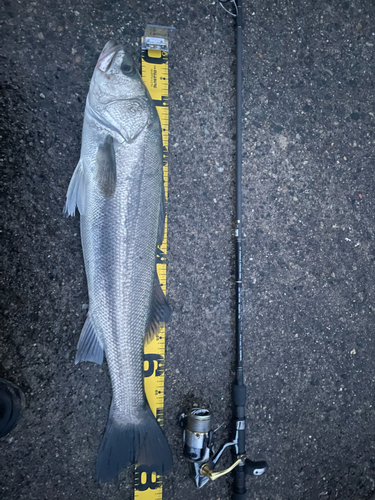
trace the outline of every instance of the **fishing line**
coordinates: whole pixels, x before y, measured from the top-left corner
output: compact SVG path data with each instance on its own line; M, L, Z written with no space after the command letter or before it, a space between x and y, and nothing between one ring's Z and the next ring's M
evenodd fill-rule
M224 10L224 11L231 15L231 16L236 17L238 16L238 9L237 4L235 0L219 0L220 7L221 6ZM233 13L226 9L223 4L229 2L233 4L234 4L236 13Z

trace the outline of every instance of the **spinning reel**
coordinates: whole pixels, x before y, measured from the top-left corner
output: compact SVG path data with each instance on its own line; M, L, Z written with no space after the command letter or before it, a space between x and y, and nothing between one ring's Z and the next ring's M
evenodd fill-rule
M182 413L179 418L180 425L183 429L183 455L188 460L189 474L193 480L197 488L201 488L210 480L215 480L225 475L230 472L239 465L243 466L245 475L261 476L266 470L268 464L264 461L251 461L239 453L238 445L240 428L237 428L234 440L226 443L216 452L215 451L213 436L214 432L211 427L211 415L207 409L201 409L197 408L190 411L187 415ZM230 467L222 470L214 470L224 451L229 447L234 447L236 459ZM244 431L244 420L242 426Z

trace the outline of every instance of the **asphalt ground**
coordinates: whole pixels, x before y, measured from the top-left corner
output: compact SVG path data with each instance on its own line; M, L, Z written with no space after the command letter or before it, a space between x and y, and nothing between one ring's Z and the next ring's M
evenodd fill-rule
M219 444L232 437L230 391L234 370L234 251L235 53L234 22L216 2L136 1L2 1L1 12L2 158L1 177L2 250L0 375L23 388L27 405L18 426L0 442L0 497L9 500L39 499L122 500L132 499L132 471L121 473L119 480L100 486L94 480L96 456L108 414L111 392L107 367L86 363L74 366L75 349L87 310L88 298L79 233L79 218L65 219L61 214L69 181L78 160L85 99L97 56L109 38L124 42L140 59L140 38L147 23L176 26L170 57L170 119L168 299L174 313L167 329L166 364L165 431L173 452L174 470L165 480L164 500L229 500L231 477L221 479L196 492L183 457L177 415L195 403L210 408ZM375 5L373 1L258 0L244 4L244 105L243 224L245 369L248 392L247 415L247 449L250 458L267 458L270 468L266 475L248 480L249 500L368 500L375 498L374 319L375 200L374 161Z

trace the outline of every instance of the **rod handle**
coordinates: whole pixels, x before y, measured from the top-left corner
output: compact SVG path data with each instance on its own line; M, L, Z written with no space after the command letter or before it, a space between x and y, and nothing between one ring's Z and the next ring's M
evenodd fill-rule
M234 471L233 492L232 496L232 500L246 500L246 480L245 465L238 465Z
M246 387L244 384L240 384L234 383L232 389L232 399L235 406L236 407L245 407L246 405Z

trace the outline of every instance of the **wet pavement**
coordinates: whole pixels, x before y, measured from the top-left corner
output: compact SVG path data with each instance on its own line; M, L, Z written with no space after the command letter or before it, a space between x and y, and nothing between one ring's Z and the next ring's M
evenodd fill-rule
M200 491L194 490L181 451L181 434L176 415L194 403L211 408L218 444L232 436L230 391L234 359L234 261L233 238L235 119L234 69L235 63L233 22L215 2L138 1L22 2L2 1L2 148L1 187L2 247L0 376L20 385L26 396L26 407L18 426L0 442L0 497L15 500L49 499L112 500L132 498L132 472L123 472L119 480L100 486L94 480L96 455L107 418L111 391L107 367L86 363L74 366L75 347L87 312L88 297L79 234L79 217L67 220L61 216L68 184L79 157L84 104L95 62L106 41L113 38L128 45L139 60L141 36L147 23L176 26L170 59L170 138L168 299L174 313L167 328L165 430L174 455L174 471L165 479L164 500L229 500L230 477L221 479ZM266 458L271 467L265 476L248 479L249 500L375 499L375 420L374 397L375 367L374 303L375 215L374 144L375 107L374 88L375 4L370 1L255 1L244 6L244 249L244 292L245 367L248 390L247 447L250 458Z

